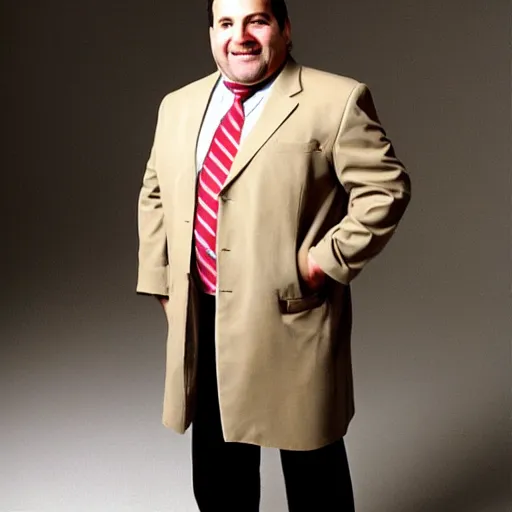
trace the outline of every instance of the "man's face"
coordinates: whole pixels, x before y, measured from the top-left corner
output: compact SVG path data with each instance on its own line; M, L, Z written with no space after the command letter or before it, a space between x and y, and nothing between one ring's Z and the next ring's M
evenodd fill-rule
M228 80L248 85L256 84L264 80L274 73L284 62L287 56L287 46L290 40L290 27L288 21L282 32L272 12L269 0L214 0L213 7L213 25L210 29L210 38L213 57L220 71Z

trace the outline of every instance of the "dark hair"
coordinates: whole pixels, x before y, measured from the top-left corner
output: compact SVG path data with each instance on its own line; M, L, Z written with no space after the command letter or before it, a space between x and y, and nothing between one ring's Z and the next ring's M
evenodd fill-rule
M273 14L276 19L282 32L285 26L285 22L289 19L287 6L285 0L267 0L270 2L271 10ZM207 0L207 5L209 26L212 27L213 25L213 4L214 0Z

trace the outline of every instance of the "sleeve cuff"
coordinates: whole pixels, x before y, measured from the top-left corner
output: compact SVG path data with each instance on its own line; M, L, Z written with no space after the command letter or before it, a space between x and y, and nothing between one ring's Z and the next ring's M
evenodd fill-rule
M139 268L137 284L136 289L137 293L167 296L169 295L169 284L168 280L169 272L169 267L168 265L161 267L149 268Z
M340 256L339 260L335 255L332 246L332 241L330 235L320 241L316 246L310 248L311 255L318 265L323 271L327 275L334 280L344 285L349 285L350 281L356 276L358 272L350 269Z

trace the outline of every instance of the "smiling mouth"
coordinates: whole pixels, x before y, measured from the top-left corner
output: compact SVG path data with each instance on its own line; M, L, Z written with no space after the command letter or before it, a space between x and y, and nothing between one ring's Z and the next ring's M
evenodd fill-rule
M242 56L256 56L260 54L262 52L259 50L251 50L253 51L235 52L231 52L232 55L237 57Z

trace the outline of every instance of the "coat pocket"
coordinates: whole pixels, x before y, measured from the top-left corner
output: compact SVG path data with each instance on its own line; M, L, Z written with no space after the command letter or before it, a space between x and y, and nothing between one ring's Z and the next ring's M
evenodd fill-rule
M282 314L294 314L314 309L323 305L326 299L326 295L323 291L319 291L303 297L287 299L279 298L278 300L279 304L279 308Z

